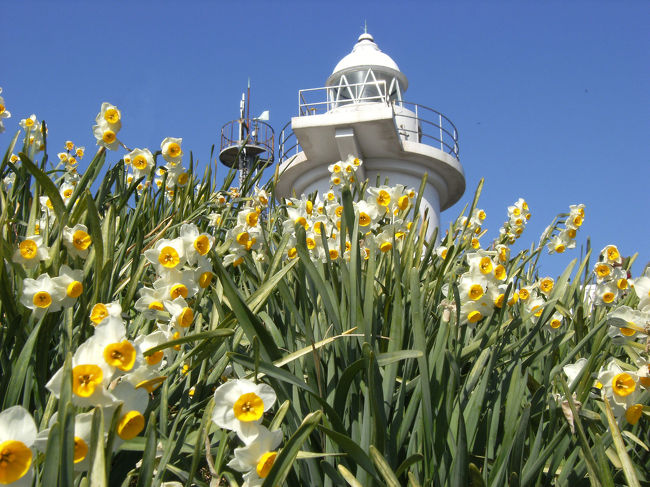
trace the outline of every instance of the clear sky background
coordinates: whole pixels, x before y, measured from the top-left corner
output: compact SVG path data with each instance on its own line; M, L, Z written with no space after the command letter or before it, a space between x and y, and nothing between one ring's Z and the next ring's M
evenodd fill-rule
M558 212L567 211L570 204L586 203L586 220L577 238L578 247L564 254L543 257L542 271L555 276L575 256L590 235L595 252L613 242L625 256L640 252L632 273L636 278L650 260L650 2L558 2L270 2L149 1L145 2L18 1L4 0L0 3L0 86L12 118L5 120L6 132L0 135L0 150L4 152L21 119L33 113L48 123L50 155L54 157L68 139L88 148L82 171L96 148L91 128L103 100L120 107L124 125L118 136L130 147L158 149L163 137L182 137L185 154L191 150L202 168L208 163L212 144L218 144L219 127L238 116L239 100L250 76L252 86L251 115L269 108L276 135L297 111L298 90L323 86L336 63L351 50L365 23L381 49L392 57L410 81L404 99L435 108L449 117L459 129L461 162L467 177L467 191L459 203L441 215L444 226L470 201L480 177L486 179L480 205L488 214L484 242L490 242L506 217L506 207L522 196L529 202L533 216L518 245L530 246ZM110 154L108 163L117 162L124 151Z

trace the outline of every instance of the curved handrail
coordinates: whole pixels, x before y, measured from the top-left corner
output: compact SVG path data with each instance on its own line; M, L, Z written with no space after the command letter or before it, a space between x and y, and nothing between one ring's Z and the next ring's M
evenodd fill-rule
M398 115L405 118L415 119L417 121L418 131L402 128L401 132L411 133L416 135L419 142L425 137L436 141L440 145L440 149L448 153L459 160L459 154L458 131L456 127L450 119L440 112L427 106L402 100L399 101L395 100L393 105L403 107L415 114L412 116L401 113ZM423 125L426 127L431 126L437 129L435 135L423 129ZM433 121L427 115L433 114ZM420 115L424 110L425 116Z
M279 144L278 149L278 160L281 164L286 159L295 155L302 151L299 143L294 133L291 129L291 120L285 124L281 130L278 140ZM295 149L295 153L291 154L289 153Z
M263 147L267 150L271 158L273 157L274 147L274 132L270 124L260 120L250 119L243 120L246 128L243 141L240 132L240 126L241 120L235 119L223 125L221 130L220 145L221 152L226 148L232 146L238 146L244 143L251 144Z

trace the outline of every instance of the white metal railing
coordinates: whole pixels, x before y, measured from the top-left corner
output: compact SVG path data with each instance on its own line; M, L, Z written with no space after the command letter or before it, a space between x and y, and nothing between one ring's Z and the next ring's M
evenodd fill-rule
M305 89L299 91L299 116L305 116L325 113L341 106L373 102L374 103L378 102L388 104L389 100L387 93L385 80L380 80L376 81L368 81L363 83L345 84L334 86Z
M418 131L411 130L401 127L399 129L400 135L407 140L412 137L418 142L438 147L443 151L459 159L458 131L452 121L440 112L423 105L405 101L393 101L394 105L400 106L410 111L413 115L407 113L401 112L397 115L403 118L415 119Z

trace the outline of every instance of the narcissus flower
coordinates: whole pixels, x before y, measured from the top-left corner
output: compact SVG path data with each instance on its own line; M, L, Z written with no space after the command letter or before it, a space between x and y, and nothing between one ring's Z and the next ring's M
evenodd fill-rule
M116 433L121 440L131 440L140 434L144 429L146 422L144 414L148 405L149 399L147 391L142 388L135 388L130 382L122 380L111 392L118 402L122 402L122 409L118 420ZM114 407L118 407L116 403Z
M67 249L70 255L79 257L84 259L88 256L89 248L92 243L92 239L88 232L88 228L81 224L77 224L72 228L65 226L63 232L63 242Z
M161 146L162 155L165 160L169 163L173 165L180 163L183 153L181 148L182 138L167 137L162 141Z
M33 479L33 471L32 467L33 457L33 448L37 435L37 427L32 417L26 409L21 406L14 406L0 412L0 484L18 487L28 487L32 485Z
M245 379L230 380L216 389L214 396L215 407L213 411L212 418L216 425L222 428L236 431L238 435L245 443L259 433L259 426L262 421L264 412L269 410L275 402L276 398L275 392L269 385L261 383L257 384Z
M197 262L199 258L206 256L214 244L214 237L206 233L201 233L196 225L192 224L182 224L180 232L180 237L182 240L184 245L185 253L188 264L193 265ZM252 213L256 215L258 213Z
M64 299L66 295L66 290L56 280L51 278L48 274L42 274L36 279L26 278L23 282L23 293L20 300L23 305L33 311L35 316L39 317L48 312L52 312L60 310Z
M27 236L19 245L13 255L12 260L13 262L21 264L28 268L36 266L39 262L47 259L49 255L49 248L45 245L41 236L39 235L34 235L30 236Z
M88 470L89 466L89 456L91 441L91 435L93 411L87 413L77 414L74 419L74 453L73 459L75 472L82 472ZM36 447L39 451L46 452L48 438L51 428L58 419L58 413L55 413L50 419L48 428L39 432L35 444Z
M93 133L97 141L97 145L104 147L110 150L117 150L119 147L119 141L117 138L117 132L106 123L100 123L97 125L93 126Z
M162 239L158 241L153 249L146 250L144 254L147 259L156 266L159 273L179 268L185 263L185 256L184 243L181 238L176 238L172 240L166 239Z
M61 306L66 307L72 306L76 301L78 297L84 292L83 281L83 269L74 270L66 265L62 265L59 271L59 276L52 279L65 290L65 296L61 302Z
M139 149L137 148L128 154L133 168L133 175L135 179L148 176L154 164L154 159L152 154L149 149Z
M276 450L282 440L282 434L281 430L270 431L262 426L258 426L259 430L257 436L245 446L234 449L234 459L229 462L228 466L240 472L247 472L243 475L244 481L243 486L250 487L260 486L269 474L278 454Z

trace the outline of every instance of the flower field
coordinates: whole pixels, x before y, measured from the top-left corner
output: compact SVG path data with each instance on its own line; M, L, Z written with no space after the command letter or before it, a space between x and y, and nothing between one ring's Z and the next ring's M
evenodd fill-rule
M79 169L89 150L70 141L64 147L48 148L46 124L31 115L12 139L3 134L0 174L0 326L0 486L56 486L419 486L650 485L650 269L635 277L629 273L634 257L621 255L614 242L603 249L591 249L580 228L589 211L578 203L559 215L526 251L513 250L534 210L521 197L496 218L501 230L487 232L488 217L479 205L480 185L471 206L431 241L425 240L426 224L420 213L420 189L355 178L363 160L332 161L330 192L277 200L273 191L278 174L262 185L260 170L235 187L233 171L221 184L211 166L200 172L180 138L166 137L158 148L131 148L118 137L124 119L118 107L104 102L92 130L100 149ZM539 259L566 259L567 267L559 276L539 275ZM0 96L0 122L10 116Z

